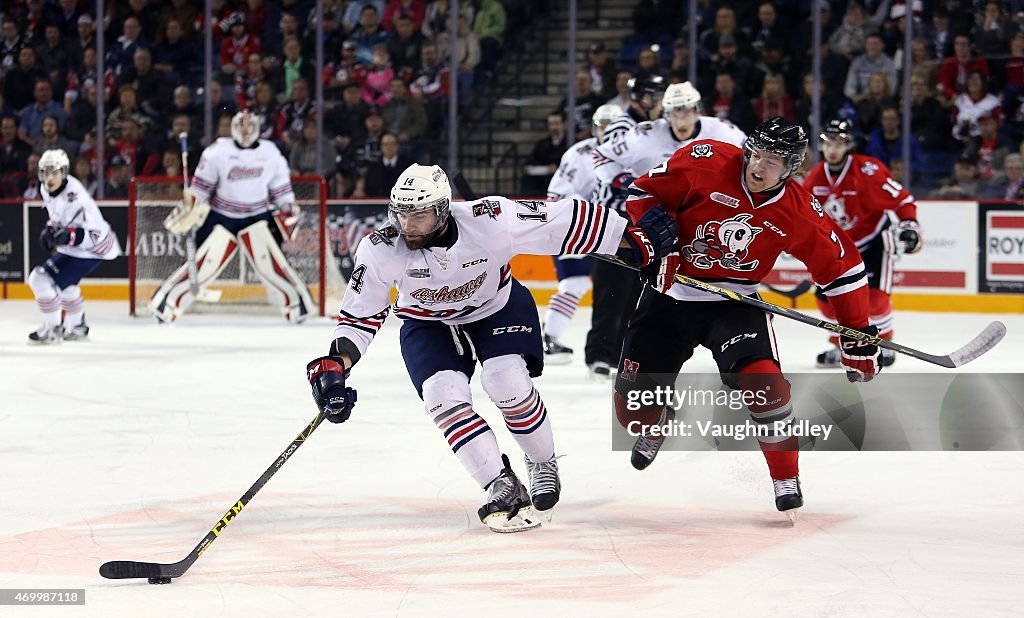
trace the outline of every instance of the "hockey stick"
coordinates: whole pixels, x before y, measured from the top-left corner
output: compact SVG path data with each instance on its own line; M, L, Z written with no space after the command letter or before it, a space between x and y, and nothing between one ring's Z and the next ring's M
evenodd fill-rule
M196 231L194 227L185 235L186 253L186 261L189 284L189 290L196 299L202 302L215 303L220 300L221 294L220 290L200 289L198 278L198 274L196 238ZM189 189L190 185L188 174L188 135L185 131L179 134L183 182L183 192Z
M219 520L191 552L188 556L177 562L169 564L131 561L109 561L100 566L99 573L103 578L114 579L147 578L151 584L170 583L171 579L182 576L210 546L230 523L234 520L255 495L310 436L326 417L325 408L300 432L274 462L262 475Z
M804 279L793 288L788 290L776 287L763 282L760 284L770 291L790 299L794 299L802 295L811 289L812 285L811 281L807 279Z
M820 320L792 309L781 307L758 298L746 296L724 288L676 273L675 280L683 285L746 304L770 313L791 319L844 336L914 357L933 364L948 368L960 367L986 353L1001 341L1007 332L1003 322L993 321L974 338L959 349L945 356L929 354L910 347L825 320ZM461 172L456 172L451 179L463 198L471 200L478 199ZM641 270L616 257L593 253L590 257L619 265L637 271ZM805 282L809 289L811 283Z

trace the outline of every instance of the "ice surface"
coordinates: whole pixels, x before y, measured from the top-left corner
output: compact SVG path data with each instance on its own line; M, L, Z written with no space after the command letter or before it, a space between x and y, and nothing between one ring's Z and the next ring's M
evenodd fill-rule
M1020 453L805 453L801 461L806 505L795 528L773 508L770 480L760 453L665 453L643 474L630 468L627 453L610 451L610 385L588 381L581 363L548 369L538 383L553 422L565 490L553 522L518 536L490 534L474 515L484 494L470 481L423 410L406 376L397 344L398 322L392 317L351 379L361 398L348 424L322 426L188 572L170 586L149 586L142 580L104 581L96 568L109 559L174 562L185 555L315 414L304 374L305 362L327 350L332 324L324 320L298 327L258 317L188 316L172 328L126 317L123 303L86 302L93 341L32 348L24 342L39 320L33 302L0 301L0 588L86 588L85 608L0 608L1 616L159 616L524 615L1019 615L1024 613L1024 456ZM897 338L908 345L943 355L960 347L997 315L897 313ZM801 324L775 319L785 370L810 371L824 335ZM1007 340L965 370L1020 373L1024 316L1009 315ZM523 475L521 455L485 395L476 386L477 410L495 426L499 442ZM580 312L566 341L580 350L590 313ZM902 357L895 371L941 370ZM700 351L687 368L712 371L711 356Z

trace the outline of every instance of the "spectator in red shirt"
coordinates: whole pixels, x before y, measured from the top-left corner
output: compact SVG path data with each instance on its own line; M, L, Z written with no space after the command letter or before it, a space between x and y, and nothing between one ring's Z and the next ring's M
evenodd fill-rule
M715 93L705 99L704 110L710 115L724 121L729 121L746 133L750 132L754 126L754 112L749 100L742 96L737 96L735 80L731 74L724 72L718 74L715 79Z
M965 92L968 75L973 72L977 72L987 79L989 75L989 67L987 62L983 57L974 57L970 37L967 35L961 34L954 37L954 55L941 63L938 74L938 82L936 95L943 104L948 106L957 95Z
M394 29L394 20L399 16L406 16L412 19L415 30L420 30L424 21L426 10L426 6L424 0L390 0L385 9L382 17L381 24L384 30L390 31Z
M251 54L260 54L261 46L258 37L246 32L245 18L241 13L235 12L226 21L229 28L229 36L225 37L221 43L220 54L221 71L232 76L239 70L244 70L247 60Z
M785 82L783 76L778 74L770 74L765 76L761 94L753 103L755 122L759 124L775 116L781 116L790 121L795 121L795 104L785 88Z

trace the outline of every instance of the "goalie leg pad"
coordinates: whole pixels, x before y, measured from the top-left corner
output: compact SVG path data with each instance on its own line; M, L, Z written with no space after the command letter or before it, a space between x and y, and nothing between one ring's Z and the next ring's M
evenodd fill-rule
M425 409L444 436L457 458L473 479L482 487L486 487L489 482L501 473L502 466L500 452L496 439L487 422L474 411L469 379L464 372L445 370L436 373L423 382L422 392Z
M313 300L304 282L287 260L271 232L267 220L261 220L243 229L239 234L239 240L243 251L263 282L270 300L279 307L288 321L294 323L301 323L314 308Z
M233 235L220 225L214 225L209 234L198 248L196 254L196 275L200 291L204 290L212 281L216 279L237 251L238 243ZM161 323L172 322L182 315L196 299L191 293L188 277L188 263L184 264L162 283L149 302L149 308Z

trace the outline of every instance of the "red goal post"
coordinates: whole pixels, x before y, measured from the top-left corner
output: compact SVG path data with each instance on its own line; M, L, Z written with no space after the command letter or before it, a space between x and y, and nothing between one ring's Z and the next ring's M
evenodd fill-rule
M163 219L181 202L183 181L181 177L141 176L131 178L129 186L129 268L129 309L132 316L150 315L147 303L160 284L186 261L184 237L173 235L163 227ZM320 176L293 176L291 180L297 203L301 210L299 227L294 238L285 242L282 248L290 263L305 281L317 305L317 315L325 316L327 297L342 293L344 287L333 256L327 252L327 184ZM238 310L271 308L260 280L238 251L222 273L209 287L221 292L216 303L195 303L198 311L227 313Z

